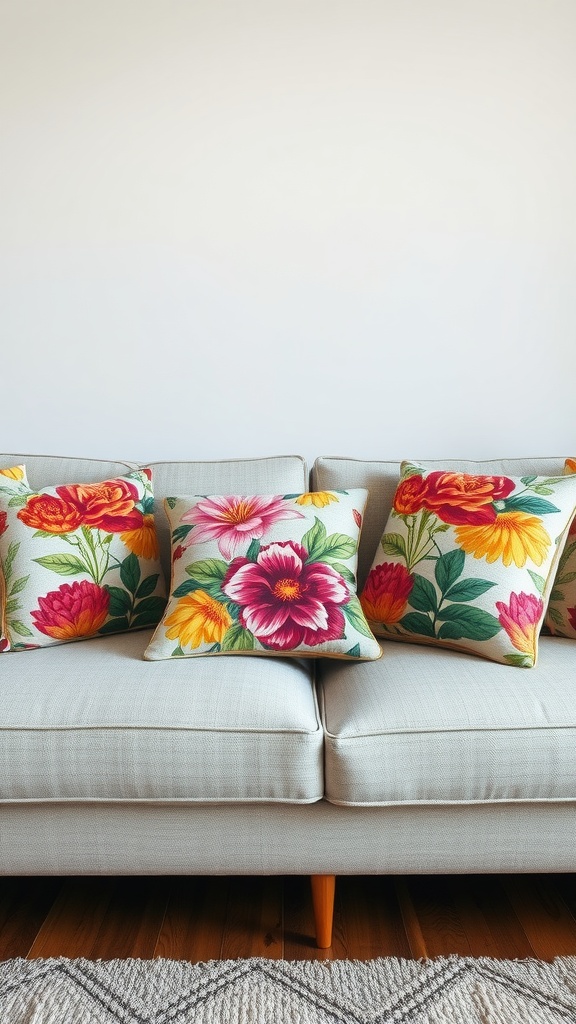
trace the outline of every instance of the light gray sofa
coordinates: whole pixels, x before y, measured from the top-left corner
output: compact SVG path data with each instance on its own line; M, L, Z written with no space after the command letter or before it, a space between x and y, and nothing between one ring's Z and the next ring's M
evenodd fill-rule
M574 871L576 831L576 645L572 641L543 636L537 668L512 668L463 653L387 641L380 661L356 663L242 656L147 662L142 657L151 631L138 631L26 652L0 655L0 874L308 874L312 877L318 942L329 946L335 874ZM162 497L201 493L285 493L299 490L368 487L369 496L359 555L359 586L364 580L388 516L400 463L318 458L310 481L302 458L286 457L216 462L167 462L152 464L157 518L165 567L169 568L169 538ZM104 479L134 467L133 463L0 454L1 466L25 462L32 487ZM563 458L477 463L439 462L426 465L480 472L560 474Z

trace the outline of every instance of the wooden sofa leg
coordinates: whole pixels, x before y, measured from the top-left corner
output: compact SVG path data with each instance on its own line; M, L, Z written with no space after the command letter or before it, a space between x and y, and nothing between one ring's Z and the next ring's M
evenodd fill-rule
M332 934L335 888L335 875L311 875L312 896L315 924L317 946L322 949L329 948L332 943Z

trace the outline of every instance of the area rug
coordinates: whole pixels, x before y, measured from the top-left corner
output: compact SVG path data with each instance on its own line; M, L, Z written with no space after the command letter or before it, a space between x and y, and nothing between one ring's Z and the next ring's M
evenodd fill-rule
M438 1024L563 1024L576 1022L576 957L558 958L551 964L535 960L500 960L451 956L423 961L382 958L365 962L344 960L314 962L274 961L258 958L208 962L196 965L170 959L95 961L59 958L29 961L17 959L0 963L0 1021L4 1024L222 1024Z

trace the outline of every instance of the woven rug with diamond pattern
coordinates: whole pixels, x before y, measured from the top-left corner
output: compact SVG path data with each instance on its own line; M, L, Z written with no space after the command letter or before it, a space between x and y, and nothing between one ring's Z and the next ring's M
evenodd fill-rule
M365 962L344 960L312 962L278 961L256 958L200 963L159 959L94 961L61 958L33 960L15 959L0 963L0 1021L4 1024L228 1024L414 1024L521 1024L576 1024L576 957L558 957L552 964L536 960L499 960L451 956L423 961L382 958Z

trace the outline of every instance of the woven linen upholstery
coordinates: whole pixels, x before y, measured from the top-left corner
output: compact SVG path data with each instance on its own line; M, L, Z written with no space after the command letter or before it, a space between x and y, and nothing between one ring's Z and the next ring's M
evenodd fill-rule
M529 803L375 808L339 807L323 802L302 805L272 804L179 805L164 803L58 803L0 804L0 870L6 874L175 874L348 874L573 871L576 839L576 815L572 803Z
M369 491L369 497L365 512L358 559L358 592L360 593L365 582L390 513L395 491L400 478L400 461L371 461L340 457L319 457L312 467L312 487L319 490L355 487L366 487ZM487 461L473 461L446 459L439 460L419 459L408 452L402 456L415 463L424 465L429 469L481 474L519 476L533 474L540 476L562 476L565 457L507 459Z
M187 662L144 663L141 655L150 637L150 630L102 637L31 652L21 657L3 657L0 678L0 801L141 801L314 801L323 797L322 734L309 667L306 662L247 658L198 659L193 672Z
M105 480L124 475L129 471L138 468L136 463L106 461L102 460L20 454L0 454L0 466L12 466L25 463L28 481L31 489L40 489L46 487L79 483L93 483L94 481Z
M306 491L308 487L306 463L300 456L277 456L273 457L237 460L164 462L146 463L151 467L154 490L156 526L160 545L161 559L169 584L170 578L170 530L163 503L165 497L181 495L201 495L226 493L249 494L270 494Z
M539 666L530 672L520 672L458 652L383 641L383 659L360 666L329 663L320 668L320 701L325 733L326 798L332 802L351 806L432 803L473 803L479 801L576 801L576 710L573 642L543 636Z

